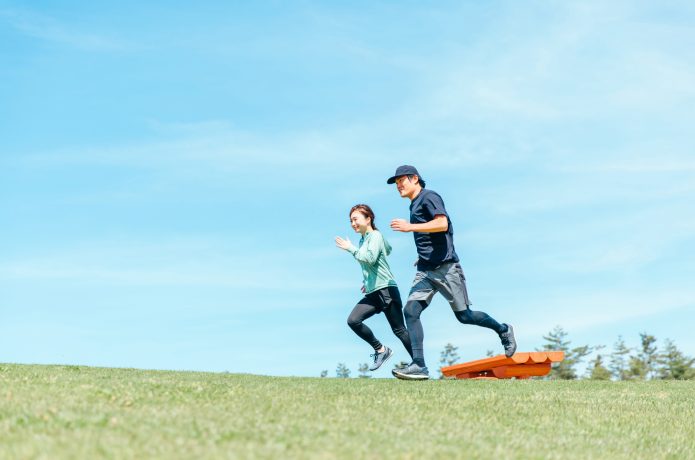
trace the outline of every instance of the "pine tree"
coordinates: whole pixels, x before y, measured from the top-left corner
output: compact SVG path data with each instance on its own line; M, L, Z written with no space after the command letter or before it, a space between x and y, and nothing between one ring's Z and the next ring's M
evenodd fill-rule
M363 363L358 366L358 373L359 371L358 377L361 378L369 378L372 376L368 374L369 370L369 367L367 363Z
M339 363L336 370L336 377L341 378L349 378L351 373L350 369L348 369L344 363Z
M446 343L444 350L440 353L440 370L439 368L440 379L444 378L444 377L441 371L441 367L450 366L456 363L460 358L457 352L458 349L459 348L450 343Z
M635 355L631 355L629 363L629 373L630 377L643 380L654 378L656 374L656 369L658 356L656 342L656 338L644 332L640 334L641 346L639 352Z
M631 349L626 346L622 336L619 336L617 341L614 345L613 351L611 354L609 368L613 376L617 380L626 380L630 378L630 375L628 371L628 357Z
M541 349L545 351L557 350L565 352L563 361L554 364L548 378L555 379L572 380L578 378L574 367L585 357L592 352L592 348L587 345L573 348L570 348L571 341L567 340L567 334L562 327L558 325L551 331L547 335L542 337L547 341Z
M403 369L407 367L410 363L406 361L401 361L395 365L395 368L399 369Z
M664 350L659 356L658 361L659 366L658 371L658 378L663 379L669 379L688 380L695 379L695 359L684 355L675 345L670 339L666 339Z
M459 348L450 343L446 343L444 350L440 353L440 364L443 366L450 366L456 363L460 358L457 352L458 349Z
M611 380L611 371L605 367L601 354L597 354L592 363L591 361L589 378L593 380Z
M656 375L659 354L658 353L658 349L656 343L657 339L655 337L644 332L640 334L642 349L640 356L645 365L646 373L647 378L654 378Z

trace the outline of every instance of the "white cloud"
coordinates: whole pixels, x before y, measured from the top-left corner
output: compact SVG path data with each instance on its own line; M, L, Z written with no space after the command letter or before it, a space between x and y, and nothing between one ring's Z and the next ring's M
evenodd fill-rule
M94 33L79 31L75 27L67 25L54 18L26 10L15 10L5 9L0 11L0 20L3 19L19 32L28 36L88 51L121 51L133 46L124 40L105 36Z
M65 149L58 151L37 153L23 157L22 161L31 165L44 166L71 164L118 165L174 171L208 170L226 172L260 168L269 173L284 167L292 166L295 173L304 173L308 166L319 169L333 166L337 160L351 159L343 164L346 168L353 164L355 156L360 157L360 152L349 149L349 142L342 144L342 134L334 132L304 132L274 135L271 139L264 135L237 130L227 123L218 121L208 121L201 123L178 123L165 126L161 123L157 125L157 130L169 133L168 139L163 141L147 141L126 145L75 150Z
M201 286L282 291L304 290L313 275L322 282L311 288L318 292L354 288L356 281L338 276L320 267L329 265L338 256L336 250L329 245L315 249L292 247L281 250L267 246L251 237L243 244L231 246L231 241L211 236L204 237L149 241L104 240L87 242L61 247L49 253L37 255L25 254L22 258L0 260L0 281L20 280L25 281L69 280L87 284L108 284L138 286Z

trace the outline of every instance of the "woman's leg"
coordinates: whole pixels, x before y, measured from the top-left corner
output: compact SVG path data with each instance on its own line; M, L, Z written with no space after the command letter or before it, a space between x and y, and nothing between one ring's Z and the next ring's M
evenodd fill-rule
M381 342L376 338L370 328L365 325L363 321L377 313L378 309L374 306L364 303L358 303L353 309L348 318L347 323L350 328L361 338L372 346L376 352L382 347Z

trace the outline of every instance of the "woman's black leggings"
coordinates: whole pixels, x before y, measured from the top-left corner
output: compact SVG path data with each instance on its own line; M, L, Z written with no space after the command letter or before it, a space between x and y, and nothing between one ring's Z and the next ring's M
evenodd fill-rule
M376 350L380 349L382 344L374 335L370 328L363 323L368 318L383 311L393 332L403 344L412 359L412 350L409 335L404 322L403 309L398 290L394 285L366 295L353 309L348 318L347 322L350 328L360 337L372 346Z

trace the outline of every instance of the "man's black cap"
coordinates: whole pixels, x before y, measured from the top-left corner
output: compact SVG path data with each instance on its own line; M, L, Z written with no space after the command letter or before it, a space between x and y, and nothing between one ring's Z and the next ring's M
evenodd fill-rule
M387 180L387 184L391 184L395 183L396 179L399 177L404 176L417 175L421 179L422 179L420 175L415 167L410 165L402 165L397 168L395 174Z

